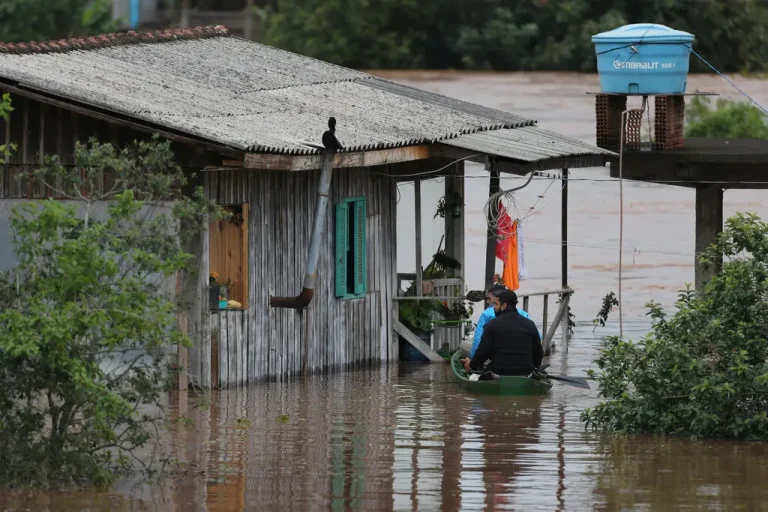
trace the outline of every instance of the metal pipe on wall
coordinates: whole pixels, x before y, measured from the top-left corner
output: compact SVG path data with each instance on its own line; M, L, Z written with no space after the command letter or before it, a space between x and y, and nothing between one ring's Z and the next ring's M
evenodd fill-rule
M336 151L331 149L325 149L323 156L322 168L319 182L313 227L310 240L310 246L308 254L302 291L296 297L270 297L270 305L275 308L302 309L306 308L313 299L317 276L317 270L326 217L327 217L328 201L331 183L334 156Z

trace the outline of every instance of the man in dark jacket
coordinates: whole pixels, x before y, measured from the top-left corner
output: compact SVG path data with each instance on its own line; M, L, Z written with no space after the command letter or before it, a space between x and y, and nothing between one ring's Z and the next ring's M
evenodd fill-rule
M491 360L490 370L497 375L528 375L541 365L543 357L543 348L540 336L534 322L518 313L516 308L517 302L517 295L512 290L506 290L498 296L497 317L486 324L478 347L471 359L467 358L463 362L467 371L480 369L486 360Z

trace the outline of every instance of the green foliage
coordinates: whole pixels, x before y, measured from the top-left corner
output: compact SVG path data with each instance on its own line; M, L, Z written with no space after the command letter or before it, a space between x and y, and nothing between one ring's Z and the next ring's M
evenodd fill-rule
M162 424L165 415L159 398L172 376L168 357L176 345L188 345L191 341L177 329L178 306L168 286L179 273L193 271L196 262L184 249L185 241L201 231L209 215L216 217L217 207L205 200L199 188L191 197L181 196L187 179L174 161L169 143L152 140L121 151L95 142L75 147L74 166L64 167L57 158L46 158L43 167L24 176L39 181L60 195L77 201L65 202L51 200L25 203L12 211L11 226L18 267L0 277L0 426L0 480L4 485L107 484L136 468L129 463L136 449L149 443ZM113 184L102 190L105 173ZM151 470L152 461L136 460Z
M724 258L721 272L711 279L699 295L687 289L679 294L676 313L669 318L659 304L649 303L649 313L654 323L653 332L637 343L612 337L596 362L600 373L590 372L599 381L599 394L604 400L597 406L584 412L581 419L589 426L604 430L632 433L664 434L700 438L720 438L768 441L768 277L768 225L753 214L739 214L727 220L725 230L699 260L706 268L716 266Z
M763 139L768 141L768 125L763 111L747 102L740 102L728 100L722 98L718 99L714 109L709 98L703 97L694 97L690 105L686 107L686 137L719 137Z
M12 101L9 93L5 93L0 96L0 119L8 122L10 113L15 109L12 106ZM6 160L16 148L15 144L11 143L12 144L0 144L0 165L4 164Z
M0 0L0 42L16 42L35 41L87 36L117 30L117 24L112 19L112 1L105 0Z
M266 43L339 64L356 68L455 68L509 70L556 70L595 71L596 59L591 36L630 23L653 22L696 34L695 49L721 71L764 71L768 60L768 10L761 0L726 2L719 0L650 0L642 2L626 2L621 0L490 0L469 3L456 0L385 0L374 3L369 0L275 0L276 9L257 9L264 22ZM691 63L692 71L710 71L693 56Z
M606 324L609 315L612 311L614 306L618 306L619 304L618 300L614 292L609 292L603 299L601 308L596 317L593 321L594 326L593 333L598 325L604 327Z

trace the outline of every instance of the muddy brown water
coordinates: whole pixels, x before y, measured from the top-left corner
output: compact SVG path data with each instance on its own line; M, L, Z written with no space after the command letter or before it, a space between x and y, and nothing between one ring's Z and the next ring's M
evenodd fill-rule
M192 422L171 432L165 446L189 466L185 475L155 485L123 482L110 492L30 491L0 496L0 510L419 510L768 510L768 445L756 443L704 442L644 436L604 437L585 431L578 416L596 402L596 392L557 385L546 397L497 398L468 395L454 384L448 365L400 364L369 370L354 370L334 375L213 393L209 408L198 409L188 394L169 396L172 413L188 415ZM693 279L694 191L665 185L625 183L624 333L636 338L648 330L643 306L651 298L670 306L678 289ZM578 324L567 354L561 345L551 358L552 372L583 376L600 349L604 335L617 333L616 313L607 327L593 332L590 323L607 291L617 291L618 251L618 182L609 179L607 167L573 170L570 188L569 284L577 291L571 305ZM403 73L380 73L415 86L538 119L540 125L593 144L594 100L585 93L599 89L596 76L567 74ZM559 288L560 184L542 178L514 195L517 212L523 221L526 264L530 277L522 282L521 292ZM466 218L467 286L482 288L485 238L482 210L489 185L480 165L467 165ZM413 186L400 186L398 257L399 272L413 272ZM444 184L435 179L423 185L424 255L433 254L443 233L440 219L431 219ZM768 192L743 190L725 192L726 214L747 210L768 217ZM692 76L688 87L735 97L727 83L712 77ZM737 83L760 102L768 103L768 81L738 79ZM531 301L531 314L540 325L541 303ZM503 188L520 184L520 179L504 178Z

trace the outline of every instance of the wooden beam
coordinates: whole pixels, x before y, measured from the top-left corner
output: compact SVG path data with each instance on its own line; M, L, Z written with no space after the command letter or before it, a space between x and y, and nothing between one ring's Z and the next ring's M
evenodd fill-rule
M334 157L333 168L343 168L366 167L428 159L431 155L430 146L425 145L361 152L337 153ZM300 156L254 153L246 153L243 162L243 167L250 169L271 170L302 171L321 169L322 155L306 155Z
M558 328L563 322L564 316L567 320L567 314L566 314L569 302L569 294L565 294L560 304L552 324L549 328L549 331L544 333L543 347L545 356L550 354L550 345Z
M462 266L459 270L452 270L451 277L461 277L465 275L465 254L464 241L465 209L464 205L465 199L464 161L454 162L453 171L445 180L445 199L446 203L445 224L445 253L459 261ZM455 201L460 201L460 218L454 218L451 212Z
M445 362L445 360L433 349L419 338L403 324L396 320L393 325L394 331L405 339L409 343L432 362Z
M696 189L695 237L695 289L700 292L706 284L720 268L716 268L705 271L698 262L698 255L705 250L714 242L723 228L723 190L718 186L703 186Z
M417 178L414 182L415 210L415 226L416 278L416 295L421 296L423 292L423 278L422 255L422 228L421 195L421 181Z
M489 214L486 220L488 224L487 233L487 237L485 267L485 277L484 284L486 292L493 286L496 266L496 247L497 243L496 232L492 226L493 220L496 215L497 204L493 204L489 206ZM495 170L493 162L489 157L486 162L486 169L490 174L489 197L500 191L500 181L499 172Z
M707 184L713 185L717 183L723 188L746 188L751 189L768 188L768 165L764 162L746 160L738 163L720 162L716 160L717 155L712 155L712 161L692 161L684 154L676 155L674 151L664 152L625 152L622 173L624 179L653 182L677 186L692 187ZM610 177L618 178L619 171L617 162L611 162ZM710 157L705 155L696 157L701 159Z
M499 172L523 176L533 171L542 171L569 168L602 167L608 162L609 155L583 155L577 156L560 157L533 162L516 162L509 160L499 159L496 164L496 168Z
M561 272L562 288L568 288L568 182L569 170L565 167L562 171L561 208Z

